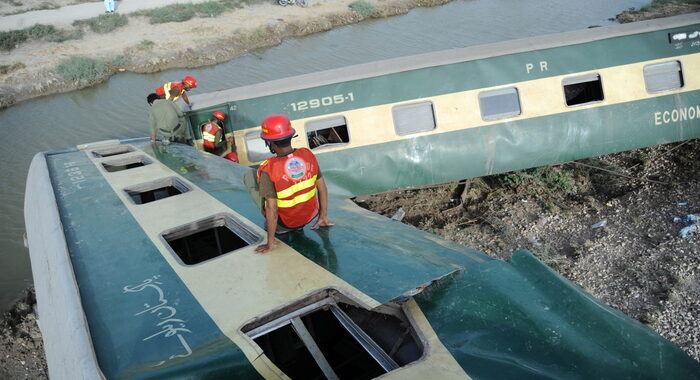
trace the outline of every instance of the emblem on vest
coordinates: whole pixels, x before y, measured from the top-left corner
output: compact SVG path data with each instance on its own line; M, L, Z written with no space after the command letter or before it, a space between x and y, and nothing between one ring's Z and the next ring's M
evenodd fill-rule
M301 159L297 157L290 157L285 163L285 171L288 176L293 179L297 179L303 177L305 173L306 169L306 163Z

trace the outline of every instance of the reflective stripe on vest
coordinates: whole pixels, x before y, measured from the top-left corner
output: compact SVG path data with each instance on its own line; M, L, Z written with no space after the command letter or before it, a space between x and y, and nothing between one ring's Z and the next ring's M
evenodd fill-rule
M215 135L212 134L206 131L203 131L202 134L203 139L206 141L212 142L212 144L215 140Z
M306 180L293 185L283 190L276 193L278 198L279 199L283 198L287 198L300 191L314 186L318 175L314 175L313 177Z
M317 193L318 163L312 152L307 148L300 148L285 156L269 158L258 167L258 183L262 172L266 172L275 186L277 199L275 204L278 208L278 216L283 225L292 228L302 226L308 223L318 214L319 208Z
M176 84L172 82L168 82L163 85L164 92L165 94L165 98L168 99L170 98L170 91L172 87L181 87L179 86L173 86ZM181 96L179 95L173 98L173 101L178 99ZM184 88L181 88L181 91L180 93L181 95L184 90Z
M292 207L300 203L306 202L314 197L316 193L316 188L314 187L309 191L305 193L299 195L291 199L287 200L283 200L277 199L277 204L278 208L287 208Z

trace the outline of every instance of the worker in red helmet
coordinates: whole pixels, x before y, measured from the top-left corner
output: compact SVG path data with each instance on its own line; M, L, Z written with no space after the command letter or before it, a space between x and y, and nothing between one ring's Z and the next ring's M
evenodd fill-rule
M216 151L221 149L224 145L224 135L223 122L225 119L225 115L220 111L216 111L211 115L215 118L209 120L203 124L201 128L203 143L203 148L208 152L213 153Z
M260 253L268 252L276 246L275 233L284 233L302 228L318 216L312 230L321 226L330 226L335 225L327 218L328 191L317 161L313 153L307 148L292 149L291 142L296 133L287 117L280 114L268 115L263 121L261 137L275 156L262 162L257 171L257 178L260 194L264 201L264 212L268 239L267 243L257 247L256 251Z
M186 104L191 105L187 96L186 92L193 88L197 88L197 82L195 78L191 76L185 76L181 82L168 82L163 85L155 90L155 93L163 99L174 101L181 97L182 97Z

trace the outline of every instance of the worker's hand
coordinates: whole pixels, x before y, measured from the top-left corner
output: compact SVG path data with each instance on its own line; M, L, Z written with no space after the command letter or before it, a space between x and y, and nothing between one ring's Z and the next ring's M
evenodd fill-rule
M328 216L322 216L324 217L319 217L316 222L311 228L311 229L315 229L319 227L326 227L335 225L326 217Z
M257 247L255 251L258 253L263 254L261 253L266 253L272 250L276 247L276 245L275 241L270 241L266 244L264 244Z

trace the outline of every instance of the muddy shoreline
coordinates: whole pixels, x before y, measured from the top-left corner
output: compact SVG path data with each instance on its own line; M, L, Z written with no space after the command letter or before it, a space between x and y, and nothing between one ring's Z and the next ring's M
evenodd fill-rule
M393 0L382 2L374 2L375 10L373 14L366 16L352 10L347 6L329 8L328 12L322 11L325 3L319 3L319 7L305 8L317 10L318 16L280 18L281 22L264 25L251 25L227 36L205 39L184 38L177 42L170 41L162 43L164 48L157 49L130 47L88 56L99 60L107 64L108 70L103 77L90 82L72 81L64 79L54 72L55 62L50 62L39 67L29 66L20 67L3 76L5 84L0 87L0 110L11 106L19 102L37 97L87 88L103 82L119 72L150 73L179 68L196 68L223 63L261 49L273 47L291 37L299 37L330 30L334 28L357 23L366 19L383 18L405 14L415 7L429 7L447 4L453 0ZM207 19L208 26L213 28L228 23L228 13L214 19ZM110 63L110 57L121 55L127 58L128 63L118 66ZM201 20L194 20L183 23L183 29L188 28L187 24L201 22ZM76 46L80 46L80 41L76 41ZM42 45L36 49L46 49Z

